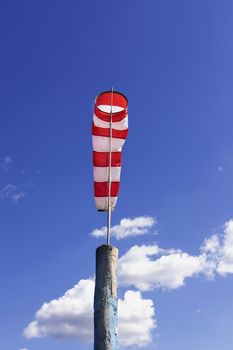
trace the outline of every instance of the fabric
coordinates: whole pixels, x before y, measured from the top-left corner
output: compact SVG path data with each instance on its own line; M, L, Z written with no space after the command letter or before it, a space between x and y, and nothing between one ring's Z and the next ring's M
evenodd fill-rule
M93 122L92 127L93 154L94 176L94 195L96 206L99 211L108 211L108 185L109 165L111 166L111 178L110 201L111 209L113 210L116 204L119 192L122 157L122 148L128 133L128 99L122 94L115 91L107 91L98 95L95 101ZM110 161L110 131L111 109L112 111L112 143L111 164L109 164Z

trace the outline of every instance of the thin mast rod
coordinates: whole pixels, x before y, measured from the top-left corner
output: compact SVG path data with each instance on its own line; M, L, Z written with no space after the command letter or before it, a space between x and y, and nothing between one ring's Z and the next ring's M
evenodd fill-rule
M108 203L107 222L107 245L110 245L110 237L111 219L111 205L110 201L111 197L111 171L112 153L112 115L113 97L113 88L112 86L111 93L111 97L110 116L110 130L109 149L109 160L108 179Z

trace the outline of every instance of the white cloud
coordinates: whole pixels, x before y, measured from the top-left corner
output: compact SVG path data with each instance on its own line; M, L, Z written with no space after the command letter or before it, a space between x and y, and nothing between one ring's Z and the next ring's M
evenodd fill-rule
M156 327L156 323L154 317L155 312L154 310L153 301L149 299L143 299L141 293L137 291L127 291L124 296L123 300L119 299L119 326L118 328L120 345L127 347L128 346L136 345L140 347L148 345L152 340L152 330Z
M155 244L151 245L134 246L119 259L119 282L125 286L134 286L142 291L151 290L157 288L172 289L180 287L184 285L186 278L195 277L202 275L212 279L217 274L224 276L233 273L233 220L230 220L224 224L224 230L223 235L215 234L209 238L205 239L198 255L191 255L186 252L173 249L168 250L162 249Z
M24 197L25 197L25 193L17 187L15 185L8 183L10 184L5 185L4 187L0 189L0 199L8 199L16 203L21 199Z
M21 348L18 350L29 350L26 348Z
M35 318L25 329L23 334L27 339L32 338L50 337L59 338L70 338L74 337L83 340L91 342L93 338L93 308L94 282L91 278L86 280L82 280L71 289L66 292L62 297L53 300L48 303L44 303L41 308L37 311ZM148 344L151 340L151 333L156 324L154 318L154 308L152 300L148 299L143 299L140 292L136 291L127 291L123 299L119 299L119 332L120 346L125 347L132 345L142 346Z
M214 234L210 238L205 240L203 246L201 247L202 253L206 256L206 260L211 264L212 269L211 271L212 275L215 273L222 275L233 273L233 220L231 219L224 224L224 235Z
M141 291L152 290L157 288L168 289L173 289L183 286L187 278L201 276L213 277L217 274L224 276L233 272L233 219L225 223L222 235L217 233L204 240L197 255L192 255L177 249L163 249L155 244L138 246L134 245L124 255L120 257L118 266L119 284L127 287L132 285ZM75 337L81 340L91 341L93 337L93 306L94 284L93 279L82 280L59 298L44 304L37 312L34 320L24 329L24 337L29 338L49 337L60 338L70 338ZM136 346L146 346L151 342L153 330L156 326L153 301L149 299L144 299L139 291L128 290L124 295L123 299L119 299L119 338L121 347ZM139 221L134 221L138 219L126 219L129 227L140 227L144 217L140 217ZM121 228L127 226L121 221L116 230L120 236L132 236ZM148 233L149 227L153 226L153 222L147 221L147 227L144 220L144 226Z
M27 338L53 337L57 338L72 337L77 337L81 339L90 339L92 335L92 316L93 308L94 282L90 279L82 280L71 289L66 292L62 297L53 300L48 303L44 303L40 309L36 312L36 320L30 323L25 329L23 334Z
M8 156L6 156L0 160L0 168L5 171L7 171L10 163L12 162L12 159Z
M209 238L205 239L203 246L201 248L203 252L207 253L216 254L219 250L220 246L219 237L216 233Z
M225 223L224 234L224 238L220 250L221 257L217 268L217 272L224 275L229 273L233 273L233 220L229 220L229 221Z
M115 237L117 239L123 239L127 237L137 236L147 234L152 226L156 224L156 220L153 218L149 216L139 216L141 217L131 218L124 218L121 220L119 225L116 225L111 228L111 235ZM107 232L107 230L106 226L99 229L94 229L91 233L91 235L98 238L98 237L102 237L106 236Z
M143 291L150 290L156 288L177 288L183 285L186 278L191 277L203 271L204 264L205 262L203 258L199 256L192 256L186 253L180 251L170 250L163 250L156 245L144 246L146 245L139 246L135 245L124 255L119 260L119 279L120 283L126 286L133 285L137 288Z

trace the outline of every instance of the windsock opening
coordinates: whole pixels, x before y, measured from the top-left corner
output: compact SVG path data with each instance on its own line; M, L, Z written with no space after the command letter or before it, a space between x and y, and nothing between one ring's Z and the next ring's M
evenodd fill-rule
M126 116L127 112L128 104L128 100L126 96L119 92L115 91L106 91L97 96L96 100L95 101L95 113L97 117L105 121L110 121L110 114L112 111L112 121L115 122L122 120Z

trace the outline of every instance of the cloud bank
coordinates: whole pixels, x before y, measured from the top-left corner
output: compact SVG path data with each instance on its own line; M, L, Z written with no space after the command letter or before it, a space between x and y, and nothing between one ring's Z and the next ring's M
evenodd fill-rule
M25 329L23 333L24 337L28 339L32 338L51 337L62 339L63 338L76 338L90 342L93 338L93 310L94 282L92 279L80 280L71 290L70 288L62 297L53 300L48 303L44 303L35 316L35 320L30 323ZM144 346L150 343L152 336L152 330L156 327L156 323L154 319L154 308L153 301L149 299L144 299L139 291L128 290L124 295L123 299L118 299L119 309L119 325L118 329L119 333L120 345L124 347L133 345Z
M187 278L203 276L207 278L213 278L217 274L223 276L233 273L233 220L230 220L224 224L224 230L223 235L219 234L215 234L205 240L201 247L198 255L191 255L180 250L172 249L166 250L161 248L156 245L144 245L140 246L136 245L130 248L119 260L119 283L125 286L133 286L142 291L152 290L157 288L170 289L174 289L183 286Z
M125 286L132 285L142 291L151 290L157 288L162 288L173 289L183 285L185 279L196 275L202 271L204 262L201 256L190 256L189 254L178 251L164 251L161 253L160 249L157 245L139 246L135 245L124 255L119 260L119 282Z
M119 285L132 288L132 286L138 290L129 290L125 292L123 299L119 299L119 339L121 347L136 346L142 347L149 344L152 339L152 331L156 326L154 305L152 299L145 299L141 293L159 288L166 289L175 289L185 285L186 279L203 276L206 280L213 279L216 275L225 276L233 273L233 218L224 224L222 234L216 233L204 240L197 255L192 255L177 249L163 249L156 244L146 245L135 245L120 257L118 267ZM93 325L93 307L94 281L90 279L80 281L71 289L66 292L62 297L43 304L36 314L34 320L24 329L24 337L29 338L51 337L58 338L70 338L75 337L81 340L90 341L94 338L92 333ZM118 239L147 233L156 222L153 218L145 216L139 218L129 219L122 219L119 225L114 226L115 237ZM103 229L100 233L95 234L96 237L103 235Z

